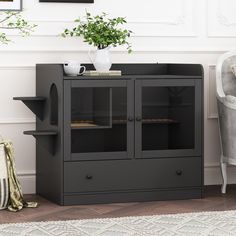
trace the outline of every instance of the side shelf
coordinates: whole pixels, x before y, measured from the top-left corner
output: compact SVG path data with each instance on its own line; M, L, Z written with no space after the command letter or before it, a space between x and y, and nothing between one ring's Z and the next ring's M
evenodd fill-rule
M23 102L41 121L44 119L44 106L46 99L45 97L13 97L13 100L19 100Z
M57 131L40 131L32 130L30 131L24 131L23 133L27 135L32 135L36 137L39 136L56 136L58 134Z
M53 156L55 153L55 140L58 134L58 132L56 131L47 130L41 131L32 130L30 131L24 131L23 133L26 135L31 135L35 137L38 142L39 140L40 145L44 146Z

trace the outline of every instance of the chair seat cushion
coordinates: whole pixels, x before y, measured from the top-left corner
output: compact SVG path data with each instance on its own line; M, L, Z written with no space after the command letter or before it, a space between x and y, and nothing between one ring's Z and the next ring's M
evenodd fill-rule
M225 98L228 103L236 104L236 97L231 95L227 95Z

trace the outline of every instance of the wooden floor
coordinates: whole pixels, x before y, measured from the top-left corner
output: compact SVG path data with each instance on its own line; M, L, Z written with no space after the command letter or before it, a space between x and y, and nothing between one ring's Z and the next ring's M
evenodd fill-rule
M39 207L35 209L24 209L20 212L14 213L4 210L0 212L0 223L22 222L39 221L60 220L83 219L93 218L112 217L135 216L175 213L182 213L204 211L213 211L236 210L236 184L228 187L226 196L220 193L220 186L207 186L205 192L205 197L202 199L189 200L167 201L144 202L140 203L125 203L90 205L83 205L62 207L52 203L40 197L33 195L26 195L25 198L29 201L38 201Z

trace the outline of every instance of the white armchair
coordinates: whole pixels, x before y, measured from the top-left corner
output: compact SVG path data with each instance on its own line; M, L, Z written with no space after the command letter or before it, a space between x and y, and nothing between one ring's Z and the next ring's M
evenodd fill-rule
M216 91L217 97L218 117L220 134L221 146L221 168L223 180L222 190L221 188L222 193L226 193L227 177L227 164L236 165L236 78L232 72L232 66L236 64L236 51L223 54L219 59L217 63L216 74Z

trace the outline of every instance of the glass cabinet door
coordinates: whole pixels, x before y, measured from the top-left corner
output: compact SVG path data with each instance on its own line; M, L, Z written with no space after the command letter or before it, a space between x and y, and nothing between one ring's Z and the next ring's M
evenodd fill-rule
M114 159L121 159L130 158L133 156L132 137L133 123L129 122L128 117L133 117L131 106L128 94L129 89L128 85L129 81L122 80L118 81L109 81L87 80L66 81L64 82L69 85L65 86L65 96L67 100L64 105L66 110L67 110L65 120L66 124L65 131L65 138L67 143L66 154L67 159L78 160Z
M136 96L136 129L137 133L136 138L136 143L135 156L139 158L145 157L150 158L184 156L191 156L200 155L201 123L200 108L201 110L201 94L200 83L196 80L173 80L168 79L164 80L148 80L136 81L136 88L135 92Z

